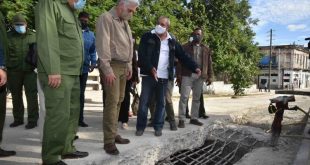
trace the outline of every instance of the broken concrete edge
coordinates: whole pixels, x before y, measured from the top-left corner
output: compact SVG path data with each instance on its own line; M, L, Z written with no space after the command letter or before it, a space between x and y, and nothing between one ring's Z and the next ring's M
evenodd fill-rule
M178 134L168 134L165 136L159 138L158 141L153 141L149 143L145 144L145 143L138 145L136 148L122 152L119 156L110 156L105 159L98 153L92 157L95 158L90 161L84 161L82 165L99 165L106 164L110 165L123 164L129 165L146 164L150 165L154 164L158 161L166 158L178 151L200 147L205 143L206 139L217 139L212 134L212 130L218 128L222 128L231 129L235 131L245 131L255 138L265 143L267 143L269 139L269 134L265 133L262 129L253 127L245 126L223 123L220 121L215 121L200 127L194 126L193 129L187 129L182 132L182 129L178 129L180 130Z
M302 141L298 153L297 151L296 159L294 161L294 165L309 165L310 163L310 140L308 139L302 139ZM305 127L304 132L302 136L309 138L310 138L310 134L307 132L310 131L310 118L308 118L308 122ZM310 107L309 110L310 112Z

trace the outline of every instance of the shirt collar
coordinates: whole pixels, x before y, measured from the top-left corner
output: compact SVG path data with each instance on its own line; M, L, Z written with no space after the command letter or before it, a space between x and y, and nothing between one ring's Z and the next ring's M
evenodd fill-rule
M82 29L83 32L90 32L88 31L90 30L88 26L86 29Z
M116 8L114 7L109 11L113 18L114 19L119 20L121 19L117 16L116 12Z
M168 31L167 36L166 40L167 39L172 39L171 35L170 35ZM151 32L152 34L156 34L157 35L155 31L155 30L154 28Z

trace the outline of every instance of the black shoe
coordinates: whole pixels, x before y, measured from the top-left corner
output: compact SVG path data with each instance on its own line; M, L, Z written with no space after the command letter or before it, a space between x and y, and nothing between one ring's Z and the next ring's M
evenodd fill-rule
M179 122L178 127L181 128L185 128L185 124L184 120L179 120Z
M37 125L37 123L35 122L28 122L28 124L24 127L27 129L31 129L36 127Z
M45 165L68 165L66 163L62 161L58 161L58 162L50 164L44 163L42 164Z
M155 130L155 134L154 132L155 136L160 137L158 136L162 136L162 130L161 129L159 130Z
M11 126L9 127L16 127L20 125L23 125L25 123L20 121L15 121L9 125Z
M202 126L204 124L197 119L191 119L190 121L190 125L191 124L199 126Z
M169 122L169 118L167 117L166 116L165 121Z
M80 139L78 138L80 137L76 135L74 138L74 140Z
M200 118L206 119L210 117L204 114L203 115L199 115L199 119Z
M88 152L75 151L75 152L67 154L61 156L62 159L75 159L87 157L89 155Z
M83 122L79 122L79 126L82 127L88 127L88 123L87 125L86 123L82 121Z
M147 127L153 127L153 123L151 122L147 124Z
M142 136L144 132L143 130L137 130L135 134L137 136Z
M186 114L186 118L190 119L192 117L188 114Z
M175 131L177 130L177 127L175 121L171 121L170 123L169 121L170 126L170 130Z
M7 157L16 155L16 152L14 151L7 151L0 148L0 157Z

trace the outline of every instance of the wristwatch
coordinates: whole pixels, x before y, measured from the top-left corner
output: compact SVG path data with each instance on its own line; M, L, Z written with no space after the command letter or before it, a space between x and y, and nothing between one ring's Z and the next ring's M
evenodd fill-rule
M0 66L0 69L6 71L7 71L6 67L4 66Z

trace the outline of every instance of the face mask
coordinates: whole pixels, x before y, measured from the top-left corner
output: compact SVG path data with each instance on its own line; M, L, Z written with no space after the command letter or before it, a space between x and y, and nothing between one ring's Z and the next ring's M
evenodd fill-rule
M81 27L83 30L87 29L88 25L89 24L85 22L81 22Z
M160 25L156 25L155 30L156 33L158 34L162 34L166 32L166 28L165 28Z
M78 1L74 3L74 9L78 10L83 9L86 3L86 0L78 0Z
M189 42L193 42L193 37L190 37L189 40Z
M16 26L16 24L14 27L16 32L22 34L26 33L26 26L24 25L19 26L21 25Z
M127 9L124 11L123 11L120 17L124 20L128 20L127 21L131 19L132 17L132 13L129 13Z
M192 42L199 43L202 41L202 36L200 35L192 35Z

